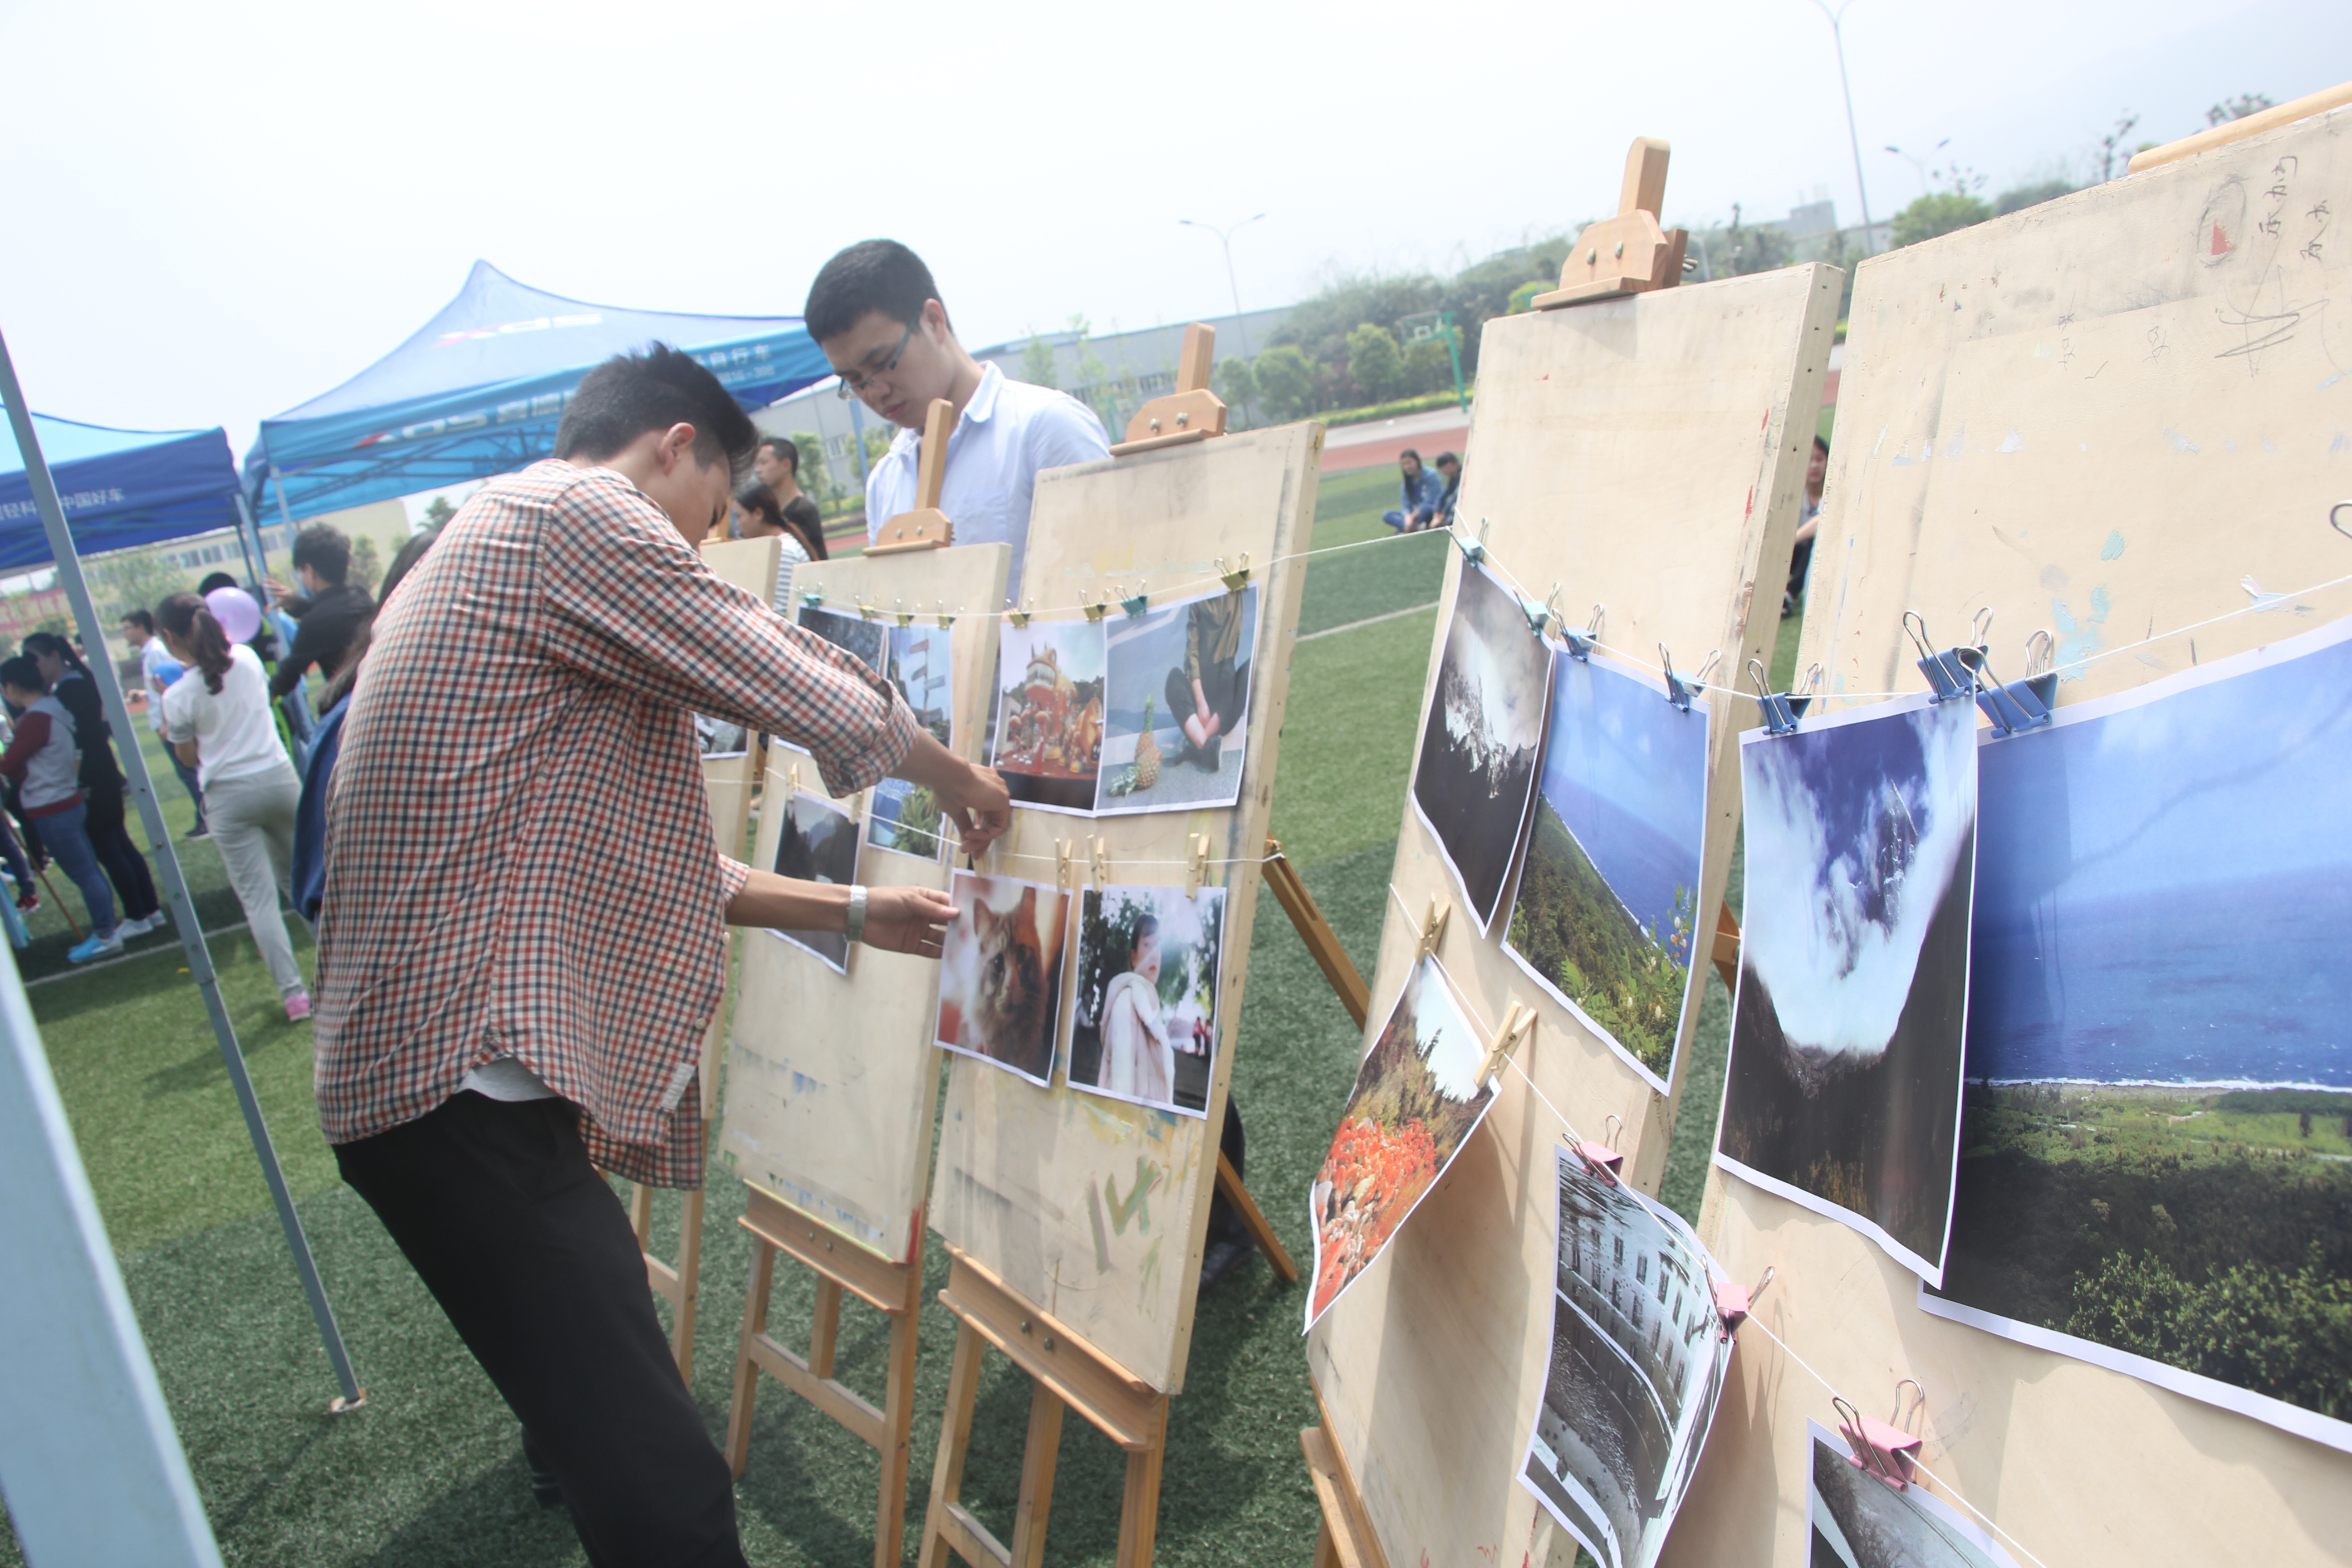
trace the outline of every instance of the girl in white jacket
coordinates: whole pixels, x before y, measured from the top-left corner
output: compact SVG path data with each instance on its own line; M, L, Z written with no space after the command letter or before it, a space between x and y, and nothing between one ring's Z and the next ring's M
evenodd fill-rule
M1158 917L1146 913L1138 916L1131 938L1129 970L1114 977L1106 987L1102 1027L1103 1053L1099 1086L1109 1093L1164 1107L1172 1107L1176 1047L1163 1016L1157 986L1162 970ZM1198 1051L1196 1041L1188 1038L1182 1047L1189 1053ZM1192 1032L1197 1035L1202 1026L1195 1020Z

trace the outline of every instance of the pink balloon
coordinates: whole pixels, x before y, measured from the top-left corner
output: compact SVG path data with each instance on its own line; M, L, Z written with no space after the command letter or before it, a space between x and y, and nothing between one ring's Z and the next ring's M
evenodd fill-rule
M259 631L262 620L261 610L254 598L241 588L224 586L214 590L205 596L205 602L232 643L240 644L251 640Z

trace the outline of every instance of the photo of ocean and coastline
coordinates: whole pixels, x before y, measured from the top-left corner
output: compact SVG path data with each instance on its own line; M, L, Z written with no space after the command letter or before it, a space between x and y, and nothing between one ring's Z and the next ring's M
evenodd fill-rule
M1556 1147L1557 1242L1551 1343L1546 1381L1522 1470L1522 1482L1604 1568L1647 1568L1655 1562L1691 1481L1719 1399L1732 1349L1716 1313L1706 1251L1684 1222L1612 1177L1597 1174L1573 1151Z
M1552 662L1549 647L1532 630L1518 597L1486 568L1464 563L1423 730L1411 790L1414 807L1455 877L1481 934L1490 928L1509 877L1533 792Z
M1705 836L1709 713L1703 700L1685 711L1667 700L1655 672L1637 672L1598 654L1583 660L1555 646L1549 715L1526 854L1507 927L1507 952L1663 1094L1672 1084L1675 1047L1690 994Z
M2352 984L2339 949L2352 913L2352 626L2338 626L2058 713L2054 725L1982 746L1980 838L1961 1160L1942 1294L1922 1293L1927 1310L2134 1375L2352 1452Z
M1790 736L1754 731L1742 738L1747 879L1738 984L1716 1161L1733 1174L1857 1228L1930 1284L1940 1279L1951 1203L1969 987L1970 901L1977 835L1976 707L1961 700L1935 705L1924 695L1812 720Z

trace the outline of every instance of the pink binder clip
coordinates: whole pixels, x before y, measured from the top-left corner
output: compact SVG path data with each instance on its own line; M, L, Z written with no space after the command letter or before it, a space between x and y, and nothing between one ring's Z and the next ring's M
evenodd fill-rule
M1718 1279L1713 1282L1712 1289L1715 1305L1720 1321L1720 1338L1728 1342L1738 1324L1751 1312L1754 1301L1772 1281L1776 1268L1769 1265L1764 1274L1752 1289L1741 1287L1728 1279Z
M1607 1143L1581 1141L1576 1146L1576 1152L1590 1170L1613 1186L1618 1183L1618 1172L1623 1157L1615 1146L1623 1128L1622 1121L1612 1112L1605 1120Z
M1915 1379L1906 1378L1897 1384L1895 1406L1889 1422L1884 1423L1863 1416L1840 1397L1832 1401L1843 1417L1839 1429L1852 1451L1848 1463L1874 1476L1899 1491L1907 1487L1915 1470L1917 1453L1924 1438L1904 1427L1906 1405L1902 1390L1906 1383L1917 1393L1908 1408L1913 1420L1924 1413L1924 1388Z

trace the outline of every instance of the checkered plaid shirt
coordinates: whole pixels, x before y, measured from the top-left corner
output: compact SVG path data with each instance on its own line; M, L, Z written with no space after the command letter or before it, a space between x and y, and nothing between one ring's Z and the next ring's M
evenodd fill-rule
M690 713L700 711L806 747L836 795L869 785L900 763L919 731L904 702L865 666L712 574L659 508L615 472L546 460L469 499L381 616L352 699L327 810L327 889L318 946L317 1089L323 1130L332 1143L360 1140L429 1112L452 1095L469 1068L509 1052L583 1111L591 1154L629 1178L680 1187L701 1184L702 1131L693 1084L702 1030L723 995L722 911L750 873L714 847Z

